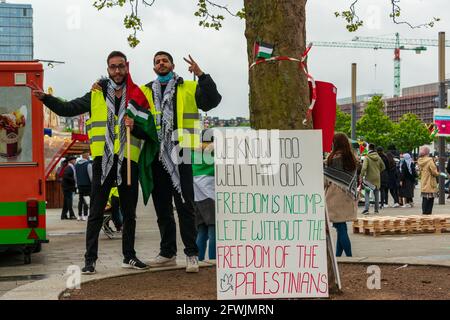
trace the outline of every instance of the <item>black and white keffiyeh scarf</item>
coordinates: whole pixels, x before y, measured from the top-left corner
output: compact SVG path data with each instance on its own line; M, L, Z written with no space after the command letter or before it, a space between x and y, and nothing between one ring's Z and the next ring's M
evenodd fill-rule
M114 142L116 138L115 131L116 120L115 119L115 91L122 89L122 94L118 116L120 148L118 156L117 171L117 185L121 185L122 179L120 172L124 156L124 149L126 142L126 130L124 118L126 111L126 87L124 83L119 85L110 79L108 83L107 92L107 97L106 101L107 105L107 121L104 150L102 160L102 169L101 184L103 185L114 163Z
M357 173L356 171L352 173L329 166L324 166L324 175L326 180L330 181L353 198L353 200L358 200L359 196L358 189L357 191L358 185Z
M179 77L175 73L174 76L167 84L163 95L162 93L161 84L157 78L152 84L152 90L154 94L154 102L156 110L161 113L161 128L158 132L158 137L160 145L159 159L170 176L174 187L181 196L181 191L180 176L178 167L174 162L172 157L177 155L175 143L173 136L174 107L173 103L177 84Z

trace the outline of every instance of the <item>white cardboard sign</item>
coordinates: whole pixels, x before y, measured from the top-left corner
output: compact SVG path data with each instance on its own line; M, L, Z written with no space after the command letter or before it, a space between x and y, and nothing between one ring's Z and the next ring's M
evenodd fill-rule
M325 203L323 181L322 139L320 130L289 130L281 131L228 130L215 133L215 163L217 291L218 299L256 299L279 298L328 297L328 277L327 273Z

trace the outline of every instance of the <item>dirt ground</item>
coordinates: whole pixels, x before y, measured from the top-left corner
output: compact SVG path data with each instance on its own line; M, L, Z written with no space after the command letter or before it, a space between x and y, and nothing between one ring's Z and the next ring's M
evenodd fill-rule
M216 272L214 267L200 268L200 273L187 274L184 269L158 272L149 272L91 282L81 286L81 290L69 290L61 295L61 300L216 300ZM450 268L421 266L408 266L399 269L400 265L378 265L381 269L381 289L368 290L367 285L367 279L371 275L367 273L368 265L360 264L339 264L343 290L343 294L330 294L330 299L335 300L450 300Z

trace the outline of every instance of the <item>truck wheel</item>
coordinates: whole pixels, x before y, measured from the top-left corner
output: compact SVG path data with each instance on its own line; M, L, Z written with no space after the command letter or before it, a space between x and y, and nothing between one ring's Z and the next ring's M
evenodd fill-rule
M39 243L33 248L33 253L39 253L42 249L42 245L43 244Z
M29 253L24 253L24 264L31 264L31 254Z

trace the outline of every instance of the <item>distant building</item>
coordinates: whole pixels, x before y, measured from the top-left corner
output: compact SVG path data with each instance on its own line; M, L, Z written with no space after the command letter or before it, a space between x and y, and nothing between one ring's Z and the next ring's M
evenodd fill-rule
M33 60L33 10L31 5L27 4L16 4L8 3L4 0L0 0L0 61L20 61Z
M374 93L372 94L366 94L357 96L356 99L357 102L366 102L370 100L371 100L372 97L377 96L383 96L383 94L381 93ZM338 106L339 105L345 105L352 104L352 99L351 97L347 97L345 98L337 99Z
M431 83L429 84L420 85L404 88L402 91L402 97L386 98L383 99L385 103L384 113L389 116L392 121L398 122L402 116L407 113L412 113L417 115L424 123L433 123L433 109L439 107L439 83ZM357 106L357 119L360 119L370 98L366 101L358 101ZM351 115L351 100L349 104L340 105L341 110Z
M205 127L205 123L209 128L216 127L233 127L246 126L250 126L250 120L243 117L238 117L230 119L221 119L218 117L203 116L202 119L203 123L203 127Z
M357 104L356 105L356 112L357 120L359 120L362 116L364 112L365 107L368 101L369 101L375 96L383 96L383 94L381 93L373 93L375 94L370 94L360 95L356 97ZM349 98L337 99L337 103L342 111L346 113L351 114L352 106L352 98L351 97Z

